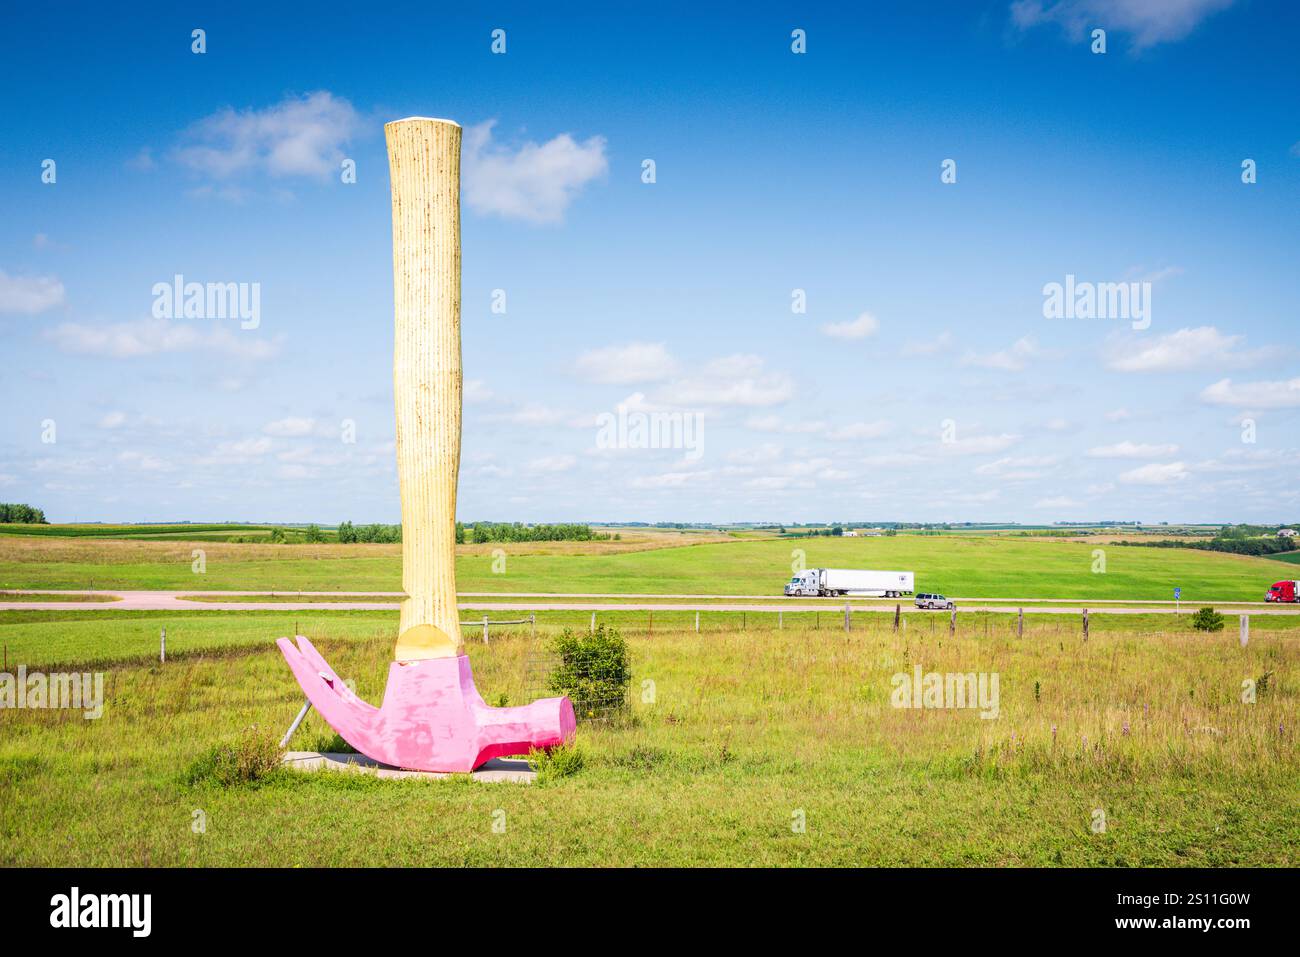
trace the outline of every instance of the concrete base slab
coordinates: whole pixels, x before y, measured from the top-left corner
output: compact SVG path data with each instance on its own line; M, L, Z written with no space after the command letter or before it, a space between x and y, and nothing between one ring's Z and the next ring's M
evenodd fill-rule
M372 774L379 778L390 779L420 778L439 779L453 776L452 772L432 772L401 769L382 764L359 753L326 753L299 751L290 751L283 756L282 763L285 767L302 771L337 771ZM496 758L489 761L469 775L473 780L485 783L533 783L537 774L523 758Z

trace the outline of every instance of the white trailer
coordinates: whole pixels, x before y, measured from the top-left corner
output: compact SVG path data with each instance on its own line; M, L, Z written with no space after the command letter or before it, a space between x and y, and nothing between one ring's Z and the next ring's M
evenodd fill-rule
M809 596L832 597L843 596L866 597L898 597L911 594L914 590L914 573L909 571L892 571L829 569L804 569L795 574L785 587L784 594L788 596Z

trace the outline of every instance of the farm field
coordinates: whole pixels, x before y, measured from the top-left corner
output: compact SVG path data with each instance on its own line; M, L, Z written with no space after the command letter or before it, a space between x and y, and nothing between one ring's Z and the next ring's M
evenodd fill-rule
M576 747L583 765L568 777L546 772L536 785L481 785L464 779L401 782L274 770L246 783L224 783L204 770L203 756L220 743L279 738L302 698L270 637L290 632L296 617L267 611L167 618L169 661L155 661L159 617L13 612L0 618L2 641L31 668L73 665L105 671L105 715L93 722L71 711L0 711L0 865L463 865L630 864L931 865L1290 865L1300 844L1297 658L1300 628L1259 629L1244 650L1233 635L1154 630L1145 620L1097 621L1089 642L1056 623L1028 624L1024 638L974 622L951 640L944 629L866 624L847 635L839 630L643 630L625 622L633 666L632 717L612 725L580 723ZM395 613L327 612L296 616L298 626L371 701L379 698L396 626ZM1000 673L999 716L985 721L973 710L912 710L890 707L891 675L927 670ZM529 668L540 644L519 631L467 646L484 697L519 702L535 693ZM313 714L290 747L332 747L332 734ZM1254 705L1240 701L1241 681L1271 674ZM1089 829L1099 807L1108 821L1104 834ZM506 833L492 832L496 810L505 811ZM190 828L196 809L204 813L206 832ZM806 833L790 827L796 813L807 821ZM641 699L645 681L653 682L653 702Z
M457 579L461 592L517 592L778 595L796 559L809 566L894 568L914 570L918 589L976 598L1129 599L1168 600L1179 586L1185 601L1261 601L1268 585L1284 576L1285 565L1271 559L1192 550L1118 546L1045 538L938 536L788 540L768 538L689 539L669 534L628 541L458 546ZM0 536L0 588L328 591L384 592L400 590L400 545L282 545ZM1096 548L1104 549L1105 573L1093 573ZM203 551L203 574L193 572L196 547Z

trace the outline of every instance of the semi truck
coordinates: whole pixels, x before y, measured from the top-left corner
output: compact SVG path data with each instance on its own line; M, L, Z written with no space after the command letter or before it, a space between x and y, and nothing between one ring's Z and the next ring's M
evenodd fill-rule
M914 589L914 573L909 571L887 571L814 568L798 571L784 587L785 596L820 597L855 596L862 597L898 597L911 594Z
M1276 582L1270 588L1268 593L1265 597L1265 602L1283 602L1294 603L1300 600L1300 581L1289 580Z

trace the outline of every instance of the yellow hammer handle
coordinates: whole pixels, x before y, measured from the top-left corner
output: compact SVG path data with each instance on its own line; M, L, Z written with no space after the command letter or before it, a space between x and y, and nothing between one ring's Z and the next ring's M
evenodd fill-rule
M395 308L394 391L396 414L396 448L402 512L403 600L395 659L401 661L462 655L455 580L455 518L461 435L462 376L460 332L461 263L459 201L461 126L448 120L409 118L385 124L391 181L394 291Z

